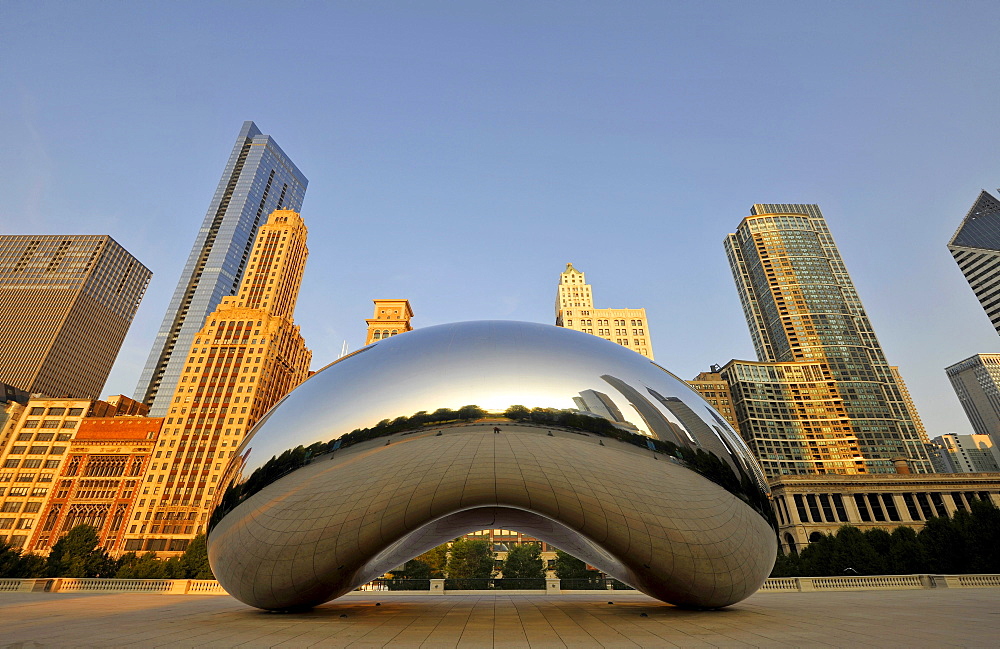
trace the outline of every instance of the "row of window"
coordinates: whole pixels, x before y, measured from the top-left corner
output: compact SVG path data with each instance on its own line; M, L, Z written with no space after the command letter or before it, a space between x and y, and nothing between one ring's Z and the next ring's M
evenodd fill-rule
M63 446L55 446L51 447L43 446L34 446L29 447L22 445L15 445L10 448L9 455L21 455L25 454L34 455L42 455L46 454L55 455L60 455L64 453L67 447Z
M61 422L57 420L33 420L24 420L22 427L24 429L33 429L37 428L50 429L62 428L65 429L75 429L78 421L72 420L66 420ZM40 422L42 426L38 426Z
M46 496L48 492L48 488L12 487L9 488L0 486L0 496L17 497L42 497Z
M62 416L67 415L72 417L77 416L82 416L84 408L75 408L55 407L48 408L47 414L45 407L32 407L28 415L37 416L48 414L50 416Z
M9 458L3 462L3 468L42 468L44 463L44 468L49 468L51 469L58 468L60 461L56 460L24 459L23 461L17 458Z

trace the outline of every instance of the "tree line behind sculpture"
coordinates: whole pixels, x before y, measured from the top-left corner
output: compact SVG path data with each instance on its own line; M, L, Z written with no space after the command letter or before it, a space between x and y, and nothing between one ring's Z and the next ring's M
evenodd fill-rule
M928 519L919 533L910 527L900 526L890 531L875 527L864 531L846 524L834 534L822 535L807 546L799 553L779 554L771 577L914 574L1000 574L1000 509L986 501L972 501L971 511L957 511L953 517L939 517Z
M502 562L497 562L487 540L459 538L452 543L439 546L407 562L391 572L391 578L385 582L389 590L429 590L429 579L445 579L445 590L514 589L545 589L546 571L540 544L532 542L513 545ZM581 581L580 589L595 585L603 578L598 571L588 570L584 562L560 550L556 550L555 574L558 579ZM499 574L503 578L495 578Z
M513 405L504 412L505 417L516 422L529 422L539 425L557 427L596 434L666 454L740 498L776 527L773 512L767 499L749 475L737 476L730 465L715 454L699 448L695 450L666 441L641 435L622 429L604 418L581 414L577 411L546 408L529 409L522 405ZM209 532L221 518L242 502L276 480L309 463L318 456L336 452L362 442L428 426L462 421L466 422L488 416L486 411L475 405L467 405L457 410L442 408L430 413L422 411L408 417L402 416L392 420L382 420L373 427L357 429L327 442L320 442L287 450L253 471L245 481L229 485L213 511L209 524Z
M0 577L29 578L50 577L152 579L214 579L208 560L204 534L195 537L181 556L160 560L153 551L138 556L133 552L126 553L116 560L98 545L99 539L96 529L87 525L80 525L73 528L54 545L47 557L24 552L0 541Z

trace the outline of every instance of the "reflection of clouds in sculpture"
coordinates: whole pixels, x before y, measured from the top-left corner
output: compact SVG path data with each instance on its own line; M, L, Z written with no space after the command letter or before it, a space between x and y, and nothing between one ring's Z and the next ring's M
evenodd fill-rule
M746 597L766 576L775 551L766 488L746 444L717 416L698 416L708 404L683 382L636 353L590 335L547 326L508 322L475 322L427 328L376 343L323 369L274 408L245 440L223 483L210 524L210 555L220 581L239 599L267 608L314 604L338 595L430 547L479 526L516 528L554 543L648 593L672 602L718 607ZM505 413L517 423L500 423L505 435L496 437L476 419Z

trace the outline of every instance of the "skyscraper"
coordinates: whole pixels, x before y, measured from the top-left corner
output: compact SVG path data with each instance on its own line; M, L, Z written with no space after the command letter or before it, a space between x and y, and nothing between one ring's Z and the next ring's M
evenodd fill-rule
M126 536L125 551L183 551L192 537L203 531L210 504L223 472L241 440L266 411L307 377L311 356L293 316L307 256L306 227L297 211L278 210L260 227L238 295L224 298L194 337L183 357L182 373L167 408L166 419L159 438L165 456L154 458Z
M565 270L561 275L555 304L556 326L568 328L598 336L626 347L651 359L653 355L645 309L594 309L591 285L586 283L585 274L568 263Z
M57 397L95 398L102 390L152 273L108 235L2 235L0 239L0 382L28 392Z
M300 210L308 181L269 135L262 135L252 121L244 123L167 310L136 389L136 399L151 405L150 416L163 416L184 369L187 353L197 332L204 326L206 318L226 296L235 294L243 277L259 225L275 209Z
M976 434L992 436L995 441L1000 440L1000 354L978 354L945 368L946 373Z
M928 454L903 395L890 368L818 206L799 204L758 204L724 242L759 362L731 361L720 372L731 385L741 432L757 453L768 475L804 473L891 473L907 466L915 472L933 472Z
M1000 334L1000 201L985 191L982 191L949 243L948 247L994 327Z
M1000 471L1000 452L989 435L963 435L950 433L936 437L932 441L941 465L939 470L944 473L963 473L996 472Z

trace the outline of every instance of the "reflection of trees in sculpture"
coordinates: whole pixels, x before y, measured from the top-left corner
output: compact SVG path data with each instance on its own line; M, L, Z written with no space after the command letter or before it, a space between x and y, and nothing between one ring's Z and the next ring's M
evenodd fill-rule
M268 485L298 468L304 466L317 456L333 452L365 441L432 424L479 419L487 414L483 409L475 405L467 405L456 410L441 408L431 413L420 411L409 417L402 416L392 420L384 419L371 428L356 429L338 438L325 442L317 442L307 447L301 446L284 451L281 455L273 457L251 473L245 481L238 483L233 481L219 500L213 511L209 524L209 532L223 516L242 502Z
M776 528L776 522L767 497L747 474L740 470L740 477L727 462L714 453L630 432L604 418L571 410L560 410L549 408L528 408L522 405L512 405L502 414L513 421L593 433L671 456L684 465L739 497L759 513ZM356 429L328 442L317 442L307 447L299 446L272 458L258 468L243 482L230 484L220 499L211 516L209 531L229 512L245 500L276 480L309 463L318 456L333 453L359 443L427 426L455 422L466 422L487 416L486 411L475 405L468 405L456 410L442 408L430 413L424 411L390 420L383 420L371 428Z

